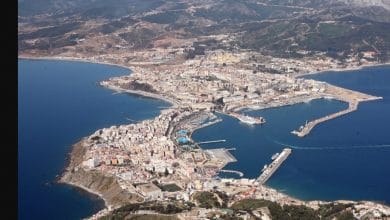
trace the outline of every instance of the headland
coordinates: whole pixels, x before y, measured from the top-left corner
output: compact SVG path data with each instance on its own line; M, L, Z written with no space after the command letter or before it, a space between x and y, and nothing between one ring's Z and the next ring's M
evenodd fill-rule
M316 208L321 202L309 202L301 201L269 188L254 179L215 179L217 175L227 163L232 162L231 157L224 149L211 152L202 150L191 138L191 134L194 130L217 121L213 112L217 111L228 114L236 114L241 108L259 109L298 103L313 99L331 97L352 103L379 98L312 80L299 79L286 75L254 74L244 70L237 70L238 74L231 74L236 71L233 67L227 68L214 68L207 66L191 72L191 64L187 64L173 68L150 67L146 69L137 67L130 76L116 77L101 82L101 85L117 91L133 93L165 100L174 104L171 108L161 111L161 116L135 124L116 126L101 129L76 144L70 155L70 162L59 182L66 183L86 189L102 197L108 207L93 218L106 214L109 210L117 208L126 203L162 200L173 196L178 199L188 201L194 192L211 190L216 187L223 191L235 196L235 202L249 197L276 201L280 204L299 204ZM367 204L370 210L378 210L385 214L387 209L378 204ZM180 190L173 193L160 190L165 186L175 184Z

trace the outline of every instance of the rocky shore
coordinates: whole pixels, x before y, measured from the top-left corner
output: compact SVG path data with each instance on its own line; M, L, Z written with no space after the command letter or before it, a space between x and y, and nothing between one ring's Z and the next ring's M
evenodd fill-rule
M68 163L64 170L64 171L57 181L59 183L66 184L80 188L92 194L99 196L104 201L105 205L108 210L118 207L126 203L133 202L142 201L137 195L131 194L125 190L121 188L114 177L106 175L100 172L96 171L90 171L77 167L82 163L84 155L86 151L84 143L85 139L84 139L73 145L73 146L68 158Z

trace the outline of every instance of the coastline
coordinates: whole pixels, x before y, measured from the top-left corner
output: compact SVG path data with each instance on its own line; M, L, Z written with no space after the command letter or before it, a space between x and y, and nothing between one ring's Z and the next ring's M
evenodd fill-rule
M130 67L118 64L109 63L87 60L89 59L73 58L75 59L70 58L56 57L28 57L18 56L18 59L44 60L53 60L68 61L72 61L92 63L122 67L130 70L131 71ZM70 181L59 180L58 183L62 183L67 184L73 187L79 188L87 192L97 196L103 200L106 208L111 209L112 207L107 200L104 195L92 189L86 187L78 183ZM121 89L120 93L121 92L126 92L131 94L135 94L143 96L161 100L166 101L172 104L169 108L176 106L172 101L160 95L156 94L149 93L141 91ZM337 71L346 71L359 69L367 67L386 65L390 65L388 64L379 64L375 65L361 66L355 69L342 69ZM300 201L305 202L309 202L303 200L297 199L280 191L264 185L264 187L277 191L277 192ZM327 70L323 71L305 74L306 75L312 74L323 73L330 71L334 71L336 70ZM69 172L68 168L71 167L71 162L65 166L67 167L63 173ZM70 153L71 158L72 153L75 149L74 145ZM273 107L275 108L283 107L287 105L281 105L279 106ZM114 90L114 88L107 87ZM196 129L200 129L204 127L202 127ZM318 201L317 199L313 201ZM304 75L300 75L299 77ZM295 104L297 103L292 103ZM264 107L267 108L269 107ZM61 177L62 178L63 174Z
M298 78L303 77L309 75L323 74L329 72L344 72L349 71L360 70L366 68L377 67L390 65L390 62L386 63L381 63L369 64L365 64L358 66L354 67L338 68L332 68L330 69L317 71L305 73L293 75L293 77Z
M73 171L75 167L74 160L78 160L77 156L81 156L82 157L78 151L82 151L81 154L83 154L86 152L83 152L84 148L83 143L86 140L84 136L83 138L74 144L72 146L66 157L66 164L60 175L56 178L55 183L68 185L72 187L78 188L101 199L104 203L104 207L107 208L110 206L106 198L100 193L99 192L86 187L78 183L64 180L65 175L72 172Z
M132 73L132 70L130 66L126 66L122 64L110 63L92 60L86 59L87 58L68 57L60 57L56 56L50 57L41 56L37 57L23 56L24 55L20 56L18 54L18 59L33 60L41 60L68 61L74 61L88 63L96 64L100 64L114 66L121 67L130 70Z
M177 106L177 102L176 104L175 101L165 97L159 94L156 94L148 92L135 90L125 89L119 88L121 87L116 87L112 85L102 85L100 82L99 84L104 87L112 90L119 93L123 93L121 92L138 95L149 98L160 100L167 102L171 104L170 108L173 108Z

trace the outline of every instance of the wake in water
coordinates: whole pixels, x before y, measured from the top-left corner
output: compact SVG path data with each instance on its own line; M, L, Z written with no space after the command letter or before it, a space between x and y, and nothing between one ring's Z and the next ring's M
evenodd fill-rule
M274 141L274 143L279 144L284 146L289 147L295 150L336 150L355 149L365 149L384 148L390 148L390 144L369 145L361 145L343 146L325 146L317 147L319 146L311 147L303 147L286 144L278 141Z

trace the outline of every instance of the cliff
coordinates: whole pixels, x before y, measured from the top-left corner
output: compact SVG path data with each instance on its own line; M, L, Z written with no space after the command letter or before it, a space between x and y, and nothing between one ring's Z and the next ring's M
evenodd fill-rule
M130 203L142 201L139 196L130 193L122 189L119 185L115 178L111 176L107 176L102 173L98 171L88 171L77 167L83 160L83 156L86 150L84 143L83 145L84 139L75 144L69 156L68 160L68 164L65 169L62 175L57 182L71 185L77 187L81 188L89 192L97 195L102 198L105 202L105 206L109 208L113 208L118 207L125 204Z

